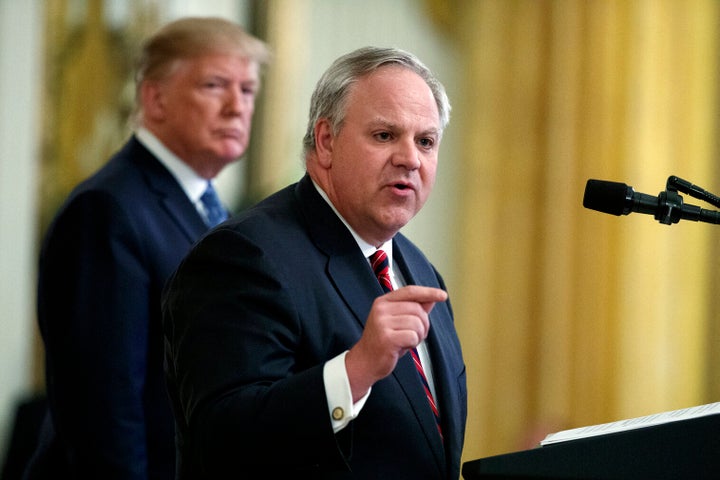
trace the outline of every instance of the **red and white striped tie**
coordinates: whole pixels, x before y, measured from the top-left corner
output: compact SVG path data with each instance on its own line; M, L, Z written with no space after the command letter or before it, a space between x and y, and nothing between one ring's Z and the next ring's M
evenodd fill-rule
M377 250L370 258L372 268L384 292L389 292L393 290L389 272L389 261L386 253L382 250ZM431 391L429 385L424 369L422 365L416 348L409 349L409 351L424 388L425 393L435 418L438 430L442 438L442 431L440 423L440 418L439 411Z

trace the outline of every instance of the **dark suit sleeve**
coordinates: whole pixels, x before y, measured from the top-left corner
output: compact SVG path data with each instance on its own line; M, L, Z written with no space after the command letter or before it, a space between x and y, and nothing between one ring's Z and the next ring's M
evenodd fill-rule
M343 464L329 418L321 370L326 358L315 357L308 345L319 332L303 332L298 307L287 293L292 287L279 266L273 263L277 256L268 254L246 237L229 229L222 229L207 236L185 260L166 290L163 306L165 331L169 344L168 370L171 392L176 392L176 412L180 418L184 455L211 472L235 472L268 471L269 466L281 464L296 471L311 470L317 465ZM311 278L296 278L294 282L311 282Z
M41 255L38 297L40 323L46 346L49 401L57 432L68 447L67 455L78 478L147 478L147 457L145 435L145 420L142 407L148 347L149 281L139 241L128 216L107 194L90 193L74 198L51 227Z

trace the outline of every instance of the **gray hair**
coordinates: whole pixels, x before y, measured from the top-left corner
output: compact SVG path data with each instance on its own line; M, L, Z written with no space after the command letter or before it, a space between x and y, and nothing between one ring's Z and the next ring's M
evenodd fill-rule
M140 87L145 80L161 80L171 75L178 60L192 58L210 54L226 54L237 55L257 62L261 70L270 62L271 56L270 50L266 43L248 33L240 26L226 19L215 17L185 17L166 24L152 36L145 41L137 64L135 79L136 98L135 105L135 114L138 118L141 114Z
M315 148L314 128L319 119L325 118L329 121L333 134L338 134L346 112L346 103L350 88L358 79L384 66L395 65L409 69L419 75L430 88L438 108L441 134L449 122L451 106L443 85L423 63L413 54L396 48L363 47L338 58L320 78L312 95L307 129L303 141L303 149L305 156Z

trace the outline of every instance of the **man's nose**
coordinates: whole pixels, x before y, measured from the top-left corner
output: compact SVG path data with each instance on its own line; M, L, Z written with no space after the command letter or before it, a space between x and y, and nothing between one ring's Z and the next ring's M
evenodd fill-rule
M397 143L397 148L393 154L392 161L393 165L404 167L409 170L417 170L421 165L420 154L414 139L406 139L408 140L403 140Z
M252 101L249 96L244 93L241 88L229 88L225 103L224 110L227 115L241 115L245 113L250 109L252 109Z

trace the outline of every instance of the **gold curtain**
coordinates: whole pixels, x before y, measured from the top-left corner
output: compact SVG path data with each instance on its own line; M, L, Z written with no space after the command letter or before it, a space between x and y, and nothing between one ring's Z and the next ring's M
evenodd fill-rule
M134 0L127 5L127 18L119 19L122 23L114 24L109 20L109 8L105 0L49 0L45 3L46 27L45 50L45 76L43 96L41 195L40 230L43 231L62 202L74 186L106 162L110 154L126 141L130 133L127 120L133 105L134 93L132 65L141 40L157 23L158 7L152 0Z
M299 144L297 126L286 119L295 117L295 109L302 109L302 119L307 105L298 105L296 98L297 90L288 86L288 79L297 79L312 57L312 52L297 46L307 42L307 23L311 5L305 1L286 1L264 2L254 5L253 17L256 34L271 46L273 53L272 62L263 78L262 92L259 97L253 121L253 137L249 147L248 175L246 180L247 194L243 200L246 205L253 204L275 191L297 180L305 169L298 150Z
M658 195L670 175L676 175L718 193L716 137L718 132L718 3L714 0L439 0L432 3L450 25L463 61L463 98L456 100L453 123L461 132L462 179L459 185L462 230L456 233L459 277L453 297L468 370L469 414L464 461L527 447L548 432L717 401L717 351L716 248L720 231L714 225L686 222L666 227L645 214L619 218L582 208L582 197L587 178L626 182L645 194ZM711 207L684 195L685 202Z

